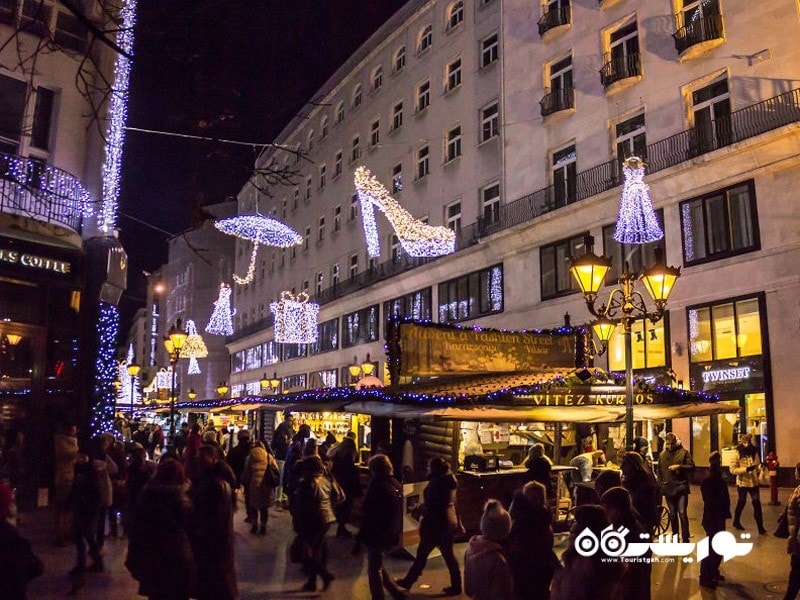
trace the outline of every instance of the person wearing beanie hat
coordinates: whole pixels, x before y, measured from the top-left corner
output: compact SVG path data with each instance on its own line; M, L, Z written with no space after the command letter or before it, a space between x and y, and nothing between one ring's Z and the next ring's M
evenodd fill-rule
M491 499L485 504L480 523L481 534L470 539L465 555L464 583L466 596L479 600L496 600L511 599L513 595L513 583L511 570L505 556L505 543L511 531L512 523L510 515L503 507L499 500Z

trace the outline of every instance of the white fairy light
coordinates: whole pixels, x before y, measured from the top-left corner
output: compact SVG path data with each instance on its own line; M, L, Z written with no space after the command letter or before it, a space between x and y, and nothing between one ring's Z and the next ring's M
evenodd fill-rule
M102 189L102 205L100 217L100 230L108 236L116 226L124 138L127 115L131 61L129 57L133 53L134 32L137 0L125 0L119 12L121 23L116 44L125 54L117 53L109 104L109 122L106 134L105 159L102 171L103 184Z
M196 358L192 357L189 361L188 369L187 370L187 374L201 374L202 372L199 366L199 364Z
M279 343L298 343L303 344L316 342L318 338L318 321L319 305L308 301L309 297L304 293L294 296L290 291L283 291L279 301L270 303L270 309L274 317L274 340Z
M380 257L379 239L373 209L375 207L385 214L396 234L404 250L412 257L430 257L446 255L455 251L455 232L446 227L428 225L416 219L398 203L393 199L386 188L372 176L366 167L361 166L355 170L355 185L361 208L365 236L369 257Z
M621 195L619 212L614 239L621 244L643 244L656 241L663 238L664 234L657 221L652 205L649 193L649 187L644 181L644 163L639 157L629 157L623 165L624 182Z
M186 330L188 335L180 352L180 358L187 358L191 359L206 358L208 355L208 350L201 336L198 333L194 321L190 319L186 323Z
M231 305L231 289L226 283L221 283L218 298L214 303L214 308L208 324L205 329L206 332L213 335L230 336L234 333Z

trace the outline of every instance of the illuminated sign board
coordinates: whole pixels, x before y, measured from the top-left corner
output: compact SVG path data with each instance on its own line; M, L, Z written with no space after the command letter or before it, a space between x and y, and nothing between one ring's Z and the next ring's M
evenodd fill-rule
M72 270L72 264L68 261L56 259L25 252L0 248L0 262L9 264L20 265L27 268L40 270L62 274L70 274Z
M720 369L715 369L702 372L701 376L704 383L721 382L747 379L750 377L751 369L748 365L743 367Z

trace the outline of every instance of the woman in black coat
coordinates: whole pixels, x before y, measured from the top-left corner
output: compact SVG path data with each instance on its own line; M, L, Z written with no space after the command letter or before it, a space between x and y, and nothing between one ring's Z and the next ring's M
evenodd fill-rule
M639 453L633 452L627 452L623 457L621 463L622 485L630 494L633 505L650 535L654 535L660 517L661 497L659 488L654 476Z
M334 508L338 524L336 536L348 538L352 536L351 532L346 527L351 515L354 498L361 497L362 493L358 469L355 464L357 456L357 451L355 443L351 438L347 437L328 454L332 461L332 474L345 493L345 500Z
M461 594L462 588L461 573L453 551L453 539L458 526L456 511L456 491L458 484L456 478L450 471L450 464L442 457L433 457L429 463L429 482L423 493L424 502L420 527L420 542L418 546L416 558L407 575L396 582L401 588L410 589L425 568L429 554L435 547L439 548L447 566L450 576L450 586L443 589L444 596L456 596Z
M552 463L545 454L544 444L539 443L532 445L524 465L528 470L528 480L538 482L545 486L546 492L548 498L554 499L555 495L551 476L552 470Z
M509 538L509 562L514 583L514 593L516 600L546 600L549 596L550 586L556 566L556 560L553 552L554 534L551 523L552 519L550 511L546 503L546 489L539 481L527 482L522 490L516 492L510 508L512 527Z
M388 576L383 567L383 552L400 544L402 536L402 521L403 495L402 486L393 475L393 467L387 455L379 454L372 457L369 462L370 480L362 506L362 522L357 538L358 543L366 544L368 556L368 577L372 600L384 600L384 585L389 590L393 598L405 597L397 586Z
M186 600L195 596L197 577L194 556L190 540L190 533L192 529L192 505L187 493L187 478L182 464L177 459L167 459L159 464L153 477L142 489L135 512L134 525L129 531L129 541L128 556L125 564L133 577L139 581L139 594L154 599Z
M301 591L316 591L317 576L322 579L324 591L336 577L327 570L327 549L325 540L330 524L336 520L331 505L331 480L326 476L321 458L315 454L304 458L299 464L302 470L302 477L297 484L293 525L303 546L305 555L304 568L309 577Z

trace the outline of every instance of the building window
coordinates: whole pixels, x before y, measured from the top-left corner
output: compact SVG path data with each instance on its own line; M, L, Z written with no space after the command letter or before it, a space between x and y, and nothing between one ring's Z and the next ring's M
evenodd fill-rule
M548 76L548 86L546 90L546 94L540 102L542 116L546 116L550 114L568 109L574 108L574 88L573 77L572 56L570 55L547 66Z
M430 173L430 155L429 146L425 145L417 150L416 162L417 166L416 173L417 179L421 179Z
M351 221L355 221L358 216L358 209L359 203L358 196L355 194L351 196L350 204L349 219Z
M358 254L352 254L349 259L349 278L351 281L355 280L358 275L359 259Z
M374 148L378 146L380 142L380 120L376 119L371 123L370 130L370 147Z
M19 154L22 141L24 120L27 96L27 85L25 81L0 75L0 96L3 110L0 110L0 152L6 152L10 154Z
M461 201L455 202L447 206L445 210L445 226L456 232L460 231L462 218L461 209Z
M462 63L460 58L459 58L446 65L446 70L445 77L446 81L445 88L445 92L450 92L462 84Z
M540 272L541 300L547 300L579 291L570 270L572 257L580 256L585 252L584 241L585 232L575 236L540 248Z
M309 247L309 240L311 236L311 228L312 227L308 226L305 229L305 233L303 241L303 251L307 251Z
M306 184L305 199L306 201L310 201L312 193L312 177L308 176L306 180Z
M433 30L432 25L428 24L421 29L418 35L417 48L417 54L424 52L432 46L433 38Z
M344 120L345 116L344 103L340 101L336 106L335 115L335 124L341 124Z
M624 79L641 75L640 62L640 55L637 24L635 20L615 29L608 34L608 50L604 57L604 64L601 70L601 82L606 87L617 81Z
M402 257L402 248L400 244L399 239L394 233L390 237L390 243L389 243L391 259L393 263L399 262Z
M417 86L416 95L416 112L418 113L426 109L430 104L430 81L426 80Z
M324 274L322 272L318 272L315 277L315 293L318 298L321 294L323 289L324 278Z
M371 77L371 88L373 92L377 91L381 88L383 79L383 71L381 66L377 66L373 71Z
M481 119L480 130L480 140L482 143L499 135L499 105L497 101L495 101L480 110L480 115Z
M320 216L318 220L318 241L324 240L325 236L325 216Z
M691 92L693 127L690 134L690 149L694 157L732 143L730 94L727 77L723 74L707 85Z
M493 225L499 223L500 219L500 185L498 181L482 188L481 193L481 204L482 222L484 226Z
M392 172L392 193L396 194L397 193L401 192L403 188L402 183L402 164L398 164L393 167Z
M360 157L361 153L360 152L360 139L358 135L352 139L350 161L351 163L357 161Z
M461 156L461 127L457 126L446 133L446 162L449 162Z
M287 217L287 211L288 203L287 199L283 198L281 202L281 217L284 221Z
M403 103L399 102L393 107L392 114L392 122L391 131L395 131L401 127L403 123Z
M553 181L554 195L555 203L557 207L563 206L575 201L576 197L577 171L576 173L576 153L574 144L567 147L552 154L552 160L551 173Z
M616 156L620 163L632 156L637 156L646 160L646 151L647 145L646 138L645 117L643 112L615 125L615 150Z
M618 280L622 273L624 263L628 263L630 272L634 274L641 274L645 268L654 262L654 252L656 247L663 247L663 240L642 244L622 244L613 239L616 231L616 224L611 224L603 227L603 255L612 259L612 265L605 278L605 282L610 285ZM663 209L657 209L655 213L658 224L663 229Z
M329 119L327 115L322 117L320 125L320 139L324 139L328 135L329 127Z
M327 165L324 163L320 165L319 170L318 186L320 189L324 188L326 183Z
M387 323L392 319L412 318L416 320L430 320L432 313L432 288L428 287L393 299L384 303L384 316Z
M334 206L333 230L333 232L338 232L341 228L341 211L342 213L341 205Z
M293 200L293 207L292 209L296 211L298 208L299 203L300 191L299 187L296 186L294 189Z
M310 354L313 355L336 350L339 348L339 319L335 318L318 324L318 330L317 341L310 345Z
M307 356L307 344L282 344L283 361L290 361L299 358L303 358ZM284 379L284 387L281 389L285 392L292 387L285 384L288 377ZM301 376L305 380L305 374ZM305 381L303 382L303 387L305 387ZM292 377L298 377L297 375Z
M405 46L401 46L395 53L393 59L393 71L396 73L400 71L405 67L406 61L406 53Z
M307 138L307 142L306 146L309 153L313 150L314 144L314 132L315 131L311 130L308 133Z
M480 41L480 64L481 68L487 67L497 62L499 55L499 49L498 34L494 33Z
M447 12L447 17L446 30L452 30L463 22L464 18L464 5L463 0L456 0L449 5Z
M48 151L50 147L50 138L52 122L52 117L55 101L55 94L53 91L43 87L37 87L35 95L34 109L30 140L30 145L35 148Z
M755 188L753 179L681 203L680 208L683 237L683 247L684 261L687 266L742 254L760 249L760 245Z
M691 363L706 362L714 360L726 360L763 354L759 297L747 297L740 299L716 303L709 305L689 307L688 312L689 354Z
M368 272L373 273L377 270L378 262L378 257L367 256L367 268Z
M379 305L376 304L343 316L342 348L354 346L354 345L377 341L379 332Z
M361 84L356 84L356 85L353 91L352 98L352 108L356 108L360 106L362 102L362 88Z
M655 368L668 366L666 350L669 346L668 333L668 313L655 324L643 318L632 322L631 331L632 361L634 370ZM624 334L619 326L614 332L608 344L608 365L610 371L625 371L625 343Z
M673 34L677 51L681 54L696 44L722 38L724 33L719 0L684 0L679 3L680 9L677 15L677 21L678 31Z
M465 275L439 284L438 293L439 322L445 323L466 320L503 311L503 265L494 266Z
M334 288L338 286L340 282L340 268L338 263L335 263L331 269L331 284Z
M342 164L343 160L342 155L342 151L340 150L335 153L334 170L333 176L338 177L342 172Z

